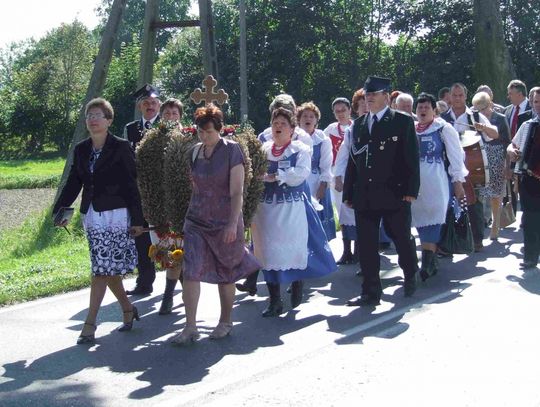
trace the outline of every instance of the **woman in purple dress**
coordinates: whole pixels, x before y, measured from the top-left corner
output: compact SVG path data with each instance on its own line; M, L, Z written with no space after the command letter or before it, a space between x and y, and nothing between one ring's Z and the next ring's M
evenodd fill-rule
M195 113L195 122L201 142L193 148L191 171L193 189L184 225L184 233L183 298L186 311L186 325L182 332L172 339L173 344L183 345L191 343L198 339L199 335L196 325L196 314L200 291L200 281L218 285L221 307L219 323L210 335L211 340L226 337L232 329L231 313L235 294L234 283L259 269L260 265L254 256L247 250L244 239L244 227L242 213L244 177L244 157L239 146L236 142L220 137L220 131L223 125L223 114L219 108L211 104L205 107L197 109Z

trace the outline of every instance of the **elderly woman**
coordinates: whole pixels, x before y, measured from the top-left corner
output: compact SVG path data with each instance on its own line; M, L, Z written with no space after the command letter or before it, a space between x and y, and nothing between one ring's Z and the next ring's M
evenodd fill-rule
M438 272L437 258L435 254L440 237L442 224L444 224L449 200L448 178L450 178L453 188L454 195L459 199L464 196L464 189L462 184L468 174L464 164L464 152L460 145L458 133L453 129L452 125L441 119L435 117L436 100L433 95L422 93L418 96L416 103L416 112L418 119L416 126L416 132L420 148L420 188L417 200L413 202L411 207L412 217L412 226L416 227L420 238L422 249L422 261L420 275L423 281ZM447 169L445 165L445 156L450 164Z
M195 110L195 122L201 142L194 147L191 172L193 187L191 198L184 225L183 297L186 313L186 325L182 332L172 339L173 344L183 345L191 343L199 338L196 322L196 315L201 281L218 285L221 307L219 323L210 335L211 340L226 337L232 331L232 322L231 315L235 292L234 282L247 276L260 268L259 263L247 249L245 244L242 211L244 176L244 159L241 149L236 142L222 138L220 134L223 124L223 114L219 108L211 104Z
M108 130L113 121L114 112L110 103L104 99L98 98L90 101L85 108L86 124L90 137L75 145L73 161L68 179L53 209L53 217L64 207L69 207L83 189L80 211L83 215L83 226L89 243L92 275L91 282L89 310L77 344L93 343L95 341L96 317L108 286L122 307L124 324L117 330L126 331L132 330L133 320L140 320L137 308L130 303L123 286L122 279L125 274L132 272L137 265L137 253L134 240L130 235L130 224L133 234L140 234L144 222L139 193L136 182L135 161L129 142L116 137ZM64 221L55 226L64 226L68 222Z
M275 110L281 107L288 110L296 115L297 111L297 107L295 102L292 96L287 94L281 94L276 96L269 106L270 115ZM300 127L296 126L294 129L293 140L298 140L302 142L307 145L310 149L310 153L312 152L313 142L312 138ZM271 127L267 127L263 132L258 135L258 139L263 143L264 143L272 139L272 131Z
M264 177L265 188L258 208L252 222L252 231L255 255L261 262L264 275L270 295L269 306L262 312L264 317L278 317L283 311L283 303L281 299L280 285L292 282L291 293L291 308L298 306L302 300L303 279L320 277L335 271L336 265L322 225L306 193L305 183L311 172L311 159L308 147L301 142L292 139L296 123L295 116L287 109L279 108L273 111L271 120L272 140L262 145L268 159L268 170Z
M503 198L506 192L506 188L507 182L505 176L505 171L510 165L506 158L506 149L510 142L510 130L505 115L494 111L492 99L487 92L479 92L473 96L472 103L474 108L485 116L489 120L491 124L497 127L499 137L485 142L486 153L489 164L489 182L485 189L481 190L481 194L491 201L492 225L490 235L490 240L497 240L499 234L500 214Z
M321 207L317 208L319 216L327 237L328 241L335 239L336 235L334 216L330 191L328 187L332 179L332 174L331 170L333 157L332 152L332 144L329 138L325 135L323 131L317 128L320 117L320 109L312 102L308 102L301 105L297 110L297 118L301 128L309 134L313 141L313 148L311 160L311 173L307 180L310 192L316 202L319 202Z

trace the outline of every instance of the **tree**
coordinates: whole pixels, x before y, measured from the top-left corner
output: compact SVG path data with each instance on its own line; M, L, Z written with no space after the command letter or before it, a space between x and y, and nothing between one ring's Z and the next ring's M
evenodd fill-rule
M69 146L70 134L75 124L76 118L74 113L80 106L88 80L95 48L94 38L85 26L76 20L70 24L64 24L52 30L41 40L28 43L23 53L19 54L11 64L10 72L5 71L2 91L4 95L8 94L9 108L9 115L6 119L10 133L21 138L26 152L33 153L42 150L47 143L63 151Z
M504 100L507 85L515 76L515 72L508 49L504 40L503 26L499 4L490 0L474 0L474 17L476 56L475 61L475 76L478 81L483 81L489 83L497 100Z
M122 44L126 45L135 40L141 42L143 31L146 0L131 0L127 3L122 25L115 41L115 50L117 54L121 51ZM190 0L161 0L160 5L160 19L164 21L179 20L186 19L190 5ZM97 15L101 18L100 31L104 27L110 13L113 0L102 0L96 11ZM174 31L168 30L159 30L157 37L157 51L161 52L173 35Z

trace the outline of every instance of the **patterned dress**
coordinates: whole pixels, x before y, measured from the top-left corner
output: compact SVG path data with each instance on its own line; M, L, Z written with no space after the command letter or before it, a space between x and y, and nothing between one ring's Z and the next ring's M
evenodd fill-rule
M231 208L231 201L229 185L230 179L230 170L237 165L245 163L240 147L235 141L220 139L213 152L209 158L197 157L192 165L191 173L193 185L192 194L184 225L184 278L188 280L219 284L229 284L244 278L259 269L260 265L255 257L246 248L244 237L244 227L242 213L238 217L236 241L229 243L223 243L224 229L229 220Z

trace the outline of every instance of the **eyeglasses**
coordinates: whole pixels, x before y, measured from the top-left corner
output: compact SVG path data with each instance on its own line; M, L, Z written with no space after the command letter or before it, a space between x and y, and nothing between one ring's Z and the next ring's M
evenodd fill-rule
M105 115L102 113L89 113L85 115L86 120L98 119L102 119L105 118Z

